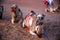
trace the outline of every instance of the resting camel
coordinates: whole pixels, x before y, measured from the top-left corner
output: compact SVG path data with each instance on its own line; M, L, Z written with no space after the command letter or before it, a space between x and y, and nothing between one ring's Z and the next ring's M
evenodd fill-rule
M39 37L42 33L42 27L44 16L45 18L44 14L40 14L36 15L37 14L33 11L31 11L30 14L28 14L25 18L23 22L23 28L27 28L29 33L33 35L38 35Z
M15 3L14 5L12 5L10 9L11 9L12 16L11 20L12 24L19 22L22 23L23 17L21 16L23 16L21 11Z

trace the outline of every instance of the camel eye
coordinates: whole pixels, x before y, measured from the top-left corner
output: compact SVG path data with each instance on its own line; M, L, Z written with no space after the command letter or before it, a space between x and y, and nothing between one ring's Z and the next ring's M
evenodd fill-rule
M45 18L41 17L41 21L42 20Z
M37 29L38 31L38 28Z
M38 26L37 29L38 31Z

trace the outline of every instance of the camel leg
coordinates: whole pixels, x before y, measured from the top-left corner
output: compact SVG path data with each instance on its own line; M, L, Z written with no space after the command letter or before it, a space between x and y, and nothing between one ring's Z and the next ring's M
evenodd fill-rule
M25 28L25 21L23 21L23 22L22 25L23 23L22 27Z
M14 24L14 18L11 19L12 24Z
M33 35L37 35L35 33L30 30L29 33Z

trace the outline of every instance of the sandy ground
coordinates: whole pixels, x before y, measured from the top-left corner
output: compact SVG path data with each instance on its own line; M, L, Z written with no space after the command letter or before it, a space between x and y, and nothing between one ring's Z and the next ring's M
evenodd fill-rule
M0 25L0 39L3 40L45 40L45 39L44 35L42 38L37 37L39 36L35 36L31 35L28 31L27 33L27 30L22 28L20 25L21 24L16 23L18 24L12 25L11 22L7 21L4 20L4 23L0 21L1 22Z
M45 14L46 15L44 20L44 24L43 24L45 32L46 32L50 40L60 40L59 37L60 39L60 13L57 12L53 13L45 12L44 10L46 7L43 2L45 1L43 0L2 0L1 6L2 4L4 7L3 19L1 20L0 21L0 40L47 40L45 36L42 36L42 38L37 37L39 36L34 36L30 34L25 30L27 29L23 29L20 25L19 23L14 24L16 25L11 24L10 18L11 20L11 14L10 9L11 5L16 4L18 5L21 10L23 14L23 18L24 17L32 10L34 10L37 14L42 13L40 14ZM56 1L54 0L55 4L56 7L57 5L57 0Z

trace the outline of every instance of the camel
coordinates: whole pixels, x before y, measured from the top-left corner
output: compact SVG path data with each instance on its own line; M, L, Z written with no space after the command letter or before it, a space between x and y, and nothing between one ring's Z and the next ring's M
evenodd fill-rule
M12 16L11 20L12 24L19 22L22 23L23 17L21 16L23 16L21 11L15 3L14 5L12 5L10 9L11 9Z
M25 18L23 22L23 26L21 27L26 28L27 28L28 32L33 35L38 35L39 37L42 33L42 30L43 20L45 16L44 14L40 14L36 15L37 14L33 11L31 11L31 13ZM32 16L31 17L31 15L32 15Z

